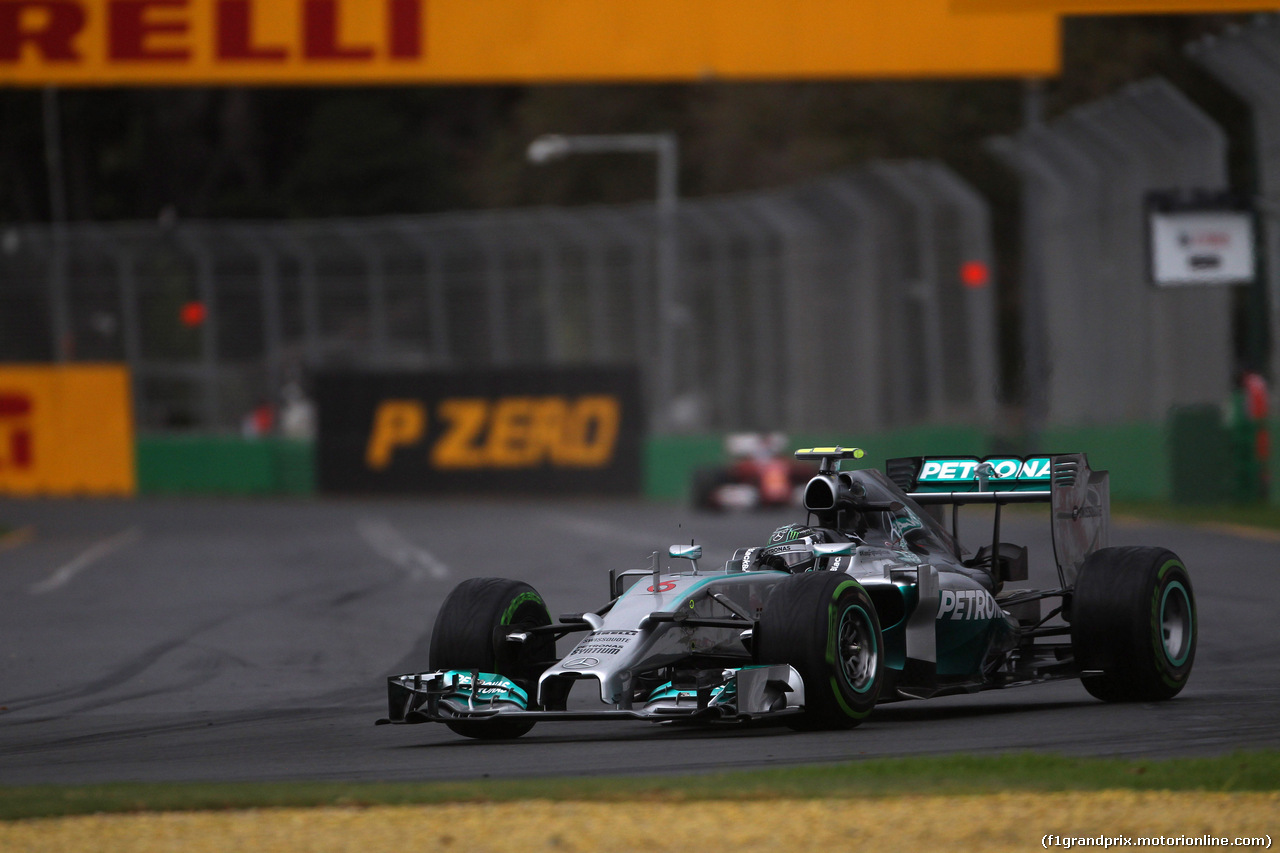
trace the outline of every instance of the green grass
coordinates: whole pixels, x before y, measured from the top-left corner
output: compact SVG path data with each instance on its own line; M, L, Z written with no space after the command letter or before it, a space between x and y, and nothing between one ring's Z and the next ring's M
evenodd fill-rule
M1028 754L871 759L849 763L699 775L638 777L563 777L435 783L126 783L83 786L0 786L0 820L81 814L184 810L220 810L269 807L354 806L506 801L528 799L626 801L889 796L907 794L976 794L1006 791L1124 790L1267 791L1280 789L1280 751L1259 751L1215 757L1158 760L1116 759Z
M1195 525L1209 523L1232 524L1269 529L1280 529L1280 507L1274 507L1264 504L1214 505L1195 506L1148 502L1112 502L1112 517L1126 516L1166 523Z

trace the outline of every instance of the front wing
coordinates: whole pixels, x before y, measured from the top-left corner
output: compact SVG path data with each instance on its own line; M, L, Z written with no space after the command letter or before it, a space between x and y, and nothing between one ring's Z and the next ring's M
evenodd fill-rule
M661 722L683 721L712 722L737 722L800 713L804 705L804 684L798 672L786 664L725 669L716 673L701 673L693 683L665 684L649 693L638 707L600 705L593 709L543 709L530 706L528 695L522 688L502 675L477 671L446 670L393 676L388 679L388 718L377 720L378 724L409 724L502 718L523 718L535 720L595 720L624 718Z

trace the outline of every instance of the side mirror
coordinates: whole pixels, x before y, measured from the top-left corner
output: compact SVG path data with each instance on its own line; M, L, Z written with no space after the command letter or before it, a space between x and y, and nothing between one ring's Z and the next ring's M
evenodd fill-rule
M811 547L815 557L820 558L839 556L851 556L855 553L856 543L852 542L845 542L841 543L816 543Z
M670 558L691 560L696 561L702 558L703 553L702 546L696 545L671 545L668 550L668 555Z

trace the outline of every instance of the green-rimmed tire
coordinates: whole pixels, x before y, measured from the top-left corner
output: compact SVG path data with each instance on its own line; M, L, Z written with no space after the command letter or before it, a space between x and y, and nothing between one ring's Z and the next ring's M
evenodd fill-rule
M501 639L509 630L551 625L551 619L547 607L536 591L527 583L499 578L473 578L462 582L445 599L436 618L431 637L429 665L432 670L477 670L504 675L514 681L533 698L541 671L555 658L554 638L543 635L522 644L507 643ZM505 739L518 737L528 732L534 724L531 720L499 719L449 722L448 727L458 734L479 739Z
M767 599L756 639L761 664L790 664L800 673L805 687L805 713L789 719L793 728L807 730L851 728L865 720L877 702L883 680L883 646L877 613L864 587L845 573L816 571L792 576L780 581Z
M1172 698L1185 686L1194 662L1198 631L1194 595L1187 570L1175 553L1158 547L1124 547L1102 549L1091 554L1080 568L1071 604L1071 632L1073 652L1085 687L1093 696L1106 701L1156 701Z

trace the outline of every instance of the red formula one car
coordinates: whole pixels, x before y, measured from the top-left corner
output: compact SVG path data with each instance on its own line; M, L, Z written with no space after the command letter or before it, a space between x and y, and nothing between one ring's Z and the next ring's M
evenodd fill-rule
M726 466L699 469L693 474L692 499L695 507L710 510L733 510L800 505L800 498L805 485L815 472L814 466L794 459L786 451L788 438L783 434L742 433L729 435L725 441L726 452L732 461Z

